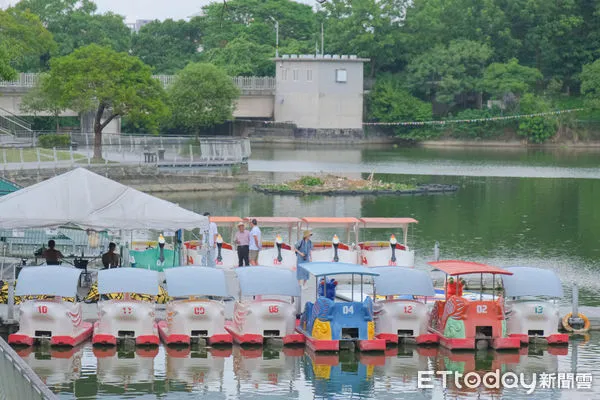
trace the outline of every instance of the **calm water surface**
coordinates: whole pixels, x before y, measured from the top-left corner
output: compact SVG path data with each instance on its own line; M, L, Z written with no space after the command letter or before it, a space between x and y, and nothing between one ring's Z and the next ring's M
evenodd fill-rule
M455 194L430 196L294 197L245 193L177 194L161 196L198 212L210 211L213 215L413 217L420 221L410 232L409 245L417 251L416 268L427 269L426 262L432 260L434 242L439 240L442 258L455 258L486 262L500 266L527 265L553 269L559 273L568 295L571 283L581 286L581 304L600 305L600 234L600 152L564 150L546 151L468 149L336 148L331 147L255 148L248 166L254 181L282 181L309 172L330 172L355 177L374 173L376 179L399 182L431 182L457 184L461 189ZM441 379L436 379L434 389L417 390L417 370L435 370L476 371L480 374L497 369L525 373L528 382L532 373L596 372L600 354L600 337L593 335L570 342L570 348L556 351L534 346L517 353L480 352L455 354L436 349L401 348L392 350L387 356L368 356L348 353L337 356L315 356L301 350L259 350L205 351L197 349L188 354L159 348L156 353L121 349L114 353L93 351L88 344L65 356L34 351L25 358L62 398L101 399L139 398L144 399L312 399L456 399L600 399L600 375L595 375L594 391L578 391L539 389L529 396L523 389L493 389L467 390L454 387L442 388ZM381 229L361 232L362 238L386 240L392 232ZM315 230L316 239L332 237L333 230ZM276 234L273 230L263 229L265 239Z

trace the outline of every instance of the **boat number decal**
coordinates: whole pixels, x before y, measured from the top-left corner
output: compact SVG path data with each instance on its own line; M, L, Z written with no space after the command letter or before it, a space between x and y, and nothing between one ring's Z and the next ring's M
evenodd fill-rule
M47 314L48 310L48 307L46 306L38 306L38 312L41 314Z
M342 311L344 315L351 314L353 314L354 313L353 306L343 306Z
M404 313L407 314L412 314L413 310L413 306L411 305L407 305L409 306L404 306Z
M205 313L205 308L203 307L194 307L194 314L197 315L204 315Z
M543 306L535 306L534 309L535 314L543 314Z
M132 307L124 307L122 308L123 310L123 314L132 314Z
M280 261L276 258L274 258L273 263L275 265L280 265L283 263Z
M269 305L268 311L269 309L269 313L278 313L279 311L279 309L277 305L271 305L270 307Z
M487 313L487 305L477 305L476 309L478 314L483 314Z

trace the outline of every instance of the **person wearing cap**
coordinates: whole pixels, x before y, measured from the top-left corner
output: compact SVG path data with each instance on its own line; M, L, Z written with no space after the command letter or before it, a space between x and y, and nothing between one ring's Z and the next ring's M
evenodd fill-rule
M207 243L206 264L211 267L216 267L216 241L218 234L218 229L216 223L212 222L210 216L210 212L205 212L203 215L207 217L209 221L208 230L204 232L204 237L207 238L203 240Z
M258 264L258 256L259 252L262 247L261 231L259 227L256 219L251 219L252 228L250 231L249 256L250 261L250 265L257 266Z
M238 230L235 235L234 239L237 246L237 249L239 264L240 267L249 265L249 250L250 236L250 232L246 230L244 223L240 221L238 224Z
M310 262L312 261L311 250L312 252L313 246L312 242L310 239L312 232L306 229L303 233L303 239L297 242L294 249L297 257L297 279L301 286L305 286L309 278L308 272L301 268L299 268L300 264Z

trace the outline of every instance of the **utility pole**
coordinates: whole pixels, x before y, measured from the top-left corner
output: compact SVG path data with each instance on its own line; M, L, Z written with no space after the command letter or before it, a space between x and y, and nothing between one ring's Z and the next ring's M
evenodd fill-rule
M278 50L279 48L279 25L278 21L275 21L276 35L276 58L280 57L279 56Z
M321 56L325 55L324 54L324 25L322 22L321 27Z

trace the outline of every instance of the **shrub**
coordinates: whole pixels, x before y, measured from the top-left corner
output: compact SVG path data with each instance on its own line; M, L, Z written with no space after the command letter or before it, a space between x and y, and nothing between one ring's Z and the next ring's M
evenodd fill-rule
M324 182L321 178L308 176L302 176L298 181L298 183L304 186L321 186L325 183Z
M38 146L45 148L69 148L71 145L71 140L70 135L66 134L46 134L38 137L37 142Z

